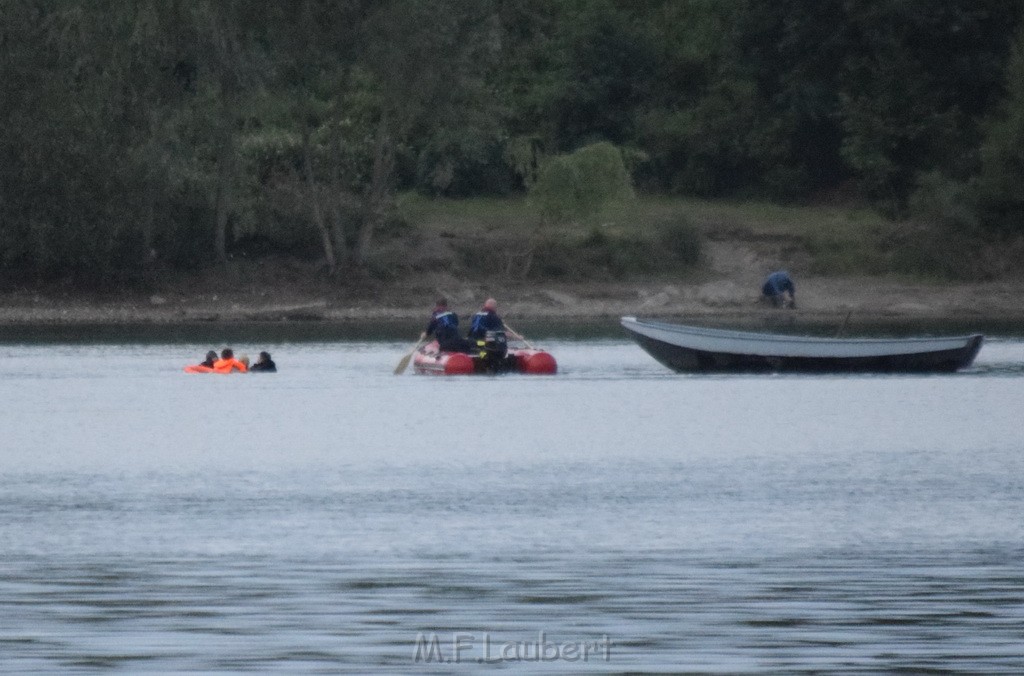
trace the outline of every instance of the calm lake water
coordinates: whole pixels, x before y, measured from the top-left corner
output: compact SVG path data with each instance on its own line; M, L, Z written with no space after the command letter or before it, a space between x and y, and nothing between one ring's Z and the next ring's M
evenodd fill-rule
M182 672L473 673L486 670L613 673L632 671L754 672L941 671L1022 673L1024 666L1024 340L988 341L971 371L942 376L684 376L668 372L631 343L619 339L542 341L560 361L560 375L445 378L390 374L409 341L235 343L236 353L273 352L280 374L222 377L183 374L213 344L0 344L0 672Z

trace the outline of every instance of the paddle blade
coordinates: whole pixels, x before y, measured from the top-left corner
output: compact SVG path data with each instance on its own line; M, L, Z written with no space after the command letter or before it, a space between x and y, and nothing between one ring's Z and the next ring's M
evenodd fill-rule
M400 375L405 371L414 354L426 337L426 333L422 333L419 338L410 351L405 355L402 358L396 366L394 372L395 375Z
M413 355L414 351L403 356L395 368L394 373L396 375L400 375L405 371L409 364Z

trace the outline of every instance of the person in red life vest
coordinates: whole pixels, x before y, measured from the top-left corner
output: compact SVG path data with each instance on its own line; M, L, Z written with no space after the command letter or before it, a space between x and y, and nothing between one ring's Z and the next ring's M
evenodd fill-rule
M221 353L221 359L217 361L213 364L213 372L226 374L230 373L234 370L244 373L248 371L246 364L234 358L233 351L229 348L224 348Z

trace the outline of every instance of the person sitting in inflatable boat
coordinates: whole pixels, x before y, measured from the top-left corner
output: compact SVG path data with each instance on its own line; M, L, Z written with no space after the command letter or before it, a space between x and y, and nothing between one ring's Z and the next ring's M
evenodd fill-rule
M475 346L469 341L461 337L459 333L457 315L448 308L447 300L443 298L437 301L428 326L421 336L421 340L432 336L436 337L440 350L447 352L472 352Z
M480 358L497 367L500 361L505 359L508 349L505 325L496 311L497 303L494 298L488 298L483 305L482 309L473 316L468 336L470 340L474 342Z
M504 323L496 311L497 303L494 298L488 298L483 305L482 309L473 316L468 336L472 340L478 340L483 338L488 331L505 331Z

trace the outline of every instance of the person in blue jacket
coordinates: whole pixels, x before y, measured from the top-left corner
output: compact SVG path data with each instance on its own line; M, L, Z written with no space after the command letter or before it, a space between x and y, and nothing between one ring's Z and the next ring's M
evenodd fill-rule
M505 331L504 323L496 311L497 303L494 298L488 298L483 305L482 309L473 316L468 336L471 340L476 339L476 340L483 339L486 335L488 331Z
M795 308L795 286L788 272L784 270L780 270L770 273L762 285L762 297L770 302L776 307L786 307Z
M437 339L440 350L448 352L471 352L474 348L473 344L460 336L458 325L458 316L448 308L447 300L443 298L437 301L428 326L421 336L421 340L433 336Z
M508 352L507 334L520 338L515 332L505 325L502 319L497 313L497 301L493 298L488 298L483 305L481 310L473 316L468 337L476 346L480 356L492 370L501 370L510 366L506 359Z

